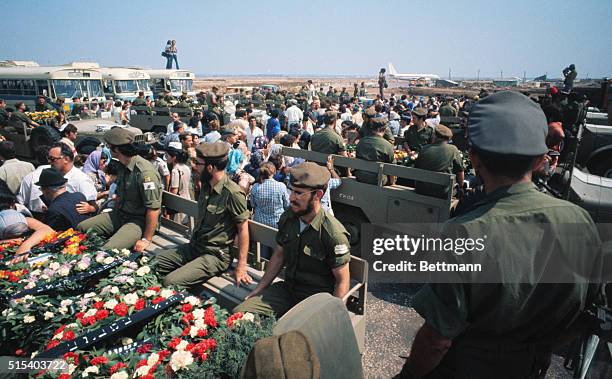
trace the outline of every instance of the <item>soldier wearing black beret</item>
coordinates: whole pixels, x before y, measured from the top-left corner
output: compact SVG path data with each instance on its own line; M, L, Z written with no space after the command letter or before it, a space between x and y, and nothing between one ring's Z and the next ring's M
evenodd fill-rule
M408 152L414 151L418 153L424 146L432 143L434 131L425 121L428 113L427 109L420 107L413 109L412 116L413 124L404 133L404 139L405 141L403 147Z
M307 161L290 169L290 208L280 217L276 239L277 245L264 275L257 287L248 296L246 300L235 308L233 312L248 312L279 317L299 302L316 293L327 292L341 298L348 292L350 279L348 263L350 259L349 235L344 227L337 219L322 208L320 201L324 194L330 177L329 169ZM272 283L283 267L285 267L285 281Z
M360 139L356 147L356 158L368 161L386 163L395 163L395 158L393 145L383 138L385 129L388 129L388 121L384 118L373 118L368 121L368 127L371 131L368 135ZM360 170L354 170L354 174L358 181L371 184L378 185L378 174L372 172ZM393 184L391 177L384 175L382 179L381 185L389 185Z
M196 148L195 170L200 174L201 188L198 200L199 212L190 242L173 249L164 250L157 255L157 270L164 277L163 281L164 285L175 285L183 287L190 287L198 285L226 271L230 266L233 258L229 248L238 241L238 262L235 272L236 284L250 284L252 280L246 271L249 242L248 221L250 214L247 208L246 196L239 186L228 177L225 170L228 163L229 144L222 142L208 143L202 142Z

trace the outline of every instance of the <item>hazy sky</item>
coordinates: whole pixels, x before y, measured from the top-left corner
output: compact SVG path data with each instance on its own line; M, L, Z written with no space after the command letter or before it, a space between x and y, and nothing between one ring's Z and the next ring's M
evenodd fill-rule
M537 76L548 72L549 77L561 77L561 69L574 62L581 77L612 77L612 0L588 0L438 1L432 0L410 1L333 1L266 1L156 1L82 1L70 0L30 1L22 0L2 2L4 18L1 26L0 59L36 60L41 64L60 64L78 60L96 61L105 66L137 65L154 68L165 68L165 60L160 54L168 38L177 40L179 65L200 74L359 74L373 75L388 62L393 62L399 72L435 73L447 78L449 66L454 77L475 77L479 68L481 77L499 76L502 69L505 76Z

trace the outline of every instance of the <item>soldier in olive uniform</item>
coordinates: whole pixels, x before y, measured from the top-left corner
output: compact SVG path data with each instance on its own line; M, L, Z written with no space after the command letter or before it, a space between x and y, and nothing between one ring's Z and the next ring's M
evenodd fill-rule
M132 248L136 251L144 251L150 244L157 227L162 201L162 188L161 179L157 169L147 160L137 155L137 150L133 144L134 140L134 134L122 128L114 128L105 134L104 139L113 154L121 164L117 178L117 185L115 207L111 212L101 214L80 223L77 227L81 231L94 233L109 237L103 248Z
M372 129L371 134L365 137L361 138L356 147L356 158L368 161L387 163L395 163L394 150L393 145L383 138L384 132L389 126L385 118L374 118L368 121L368 127ZM358 170L354 170L354 174L358 181L378 185L378 174L373 172ZM382 180L382 185L392 185L392 178L385 175Z
M183 95L180 97L180 101L174 106L177 108L188 108L190 107L188 102L187 101L187 96Z
M425 120L426 120L428 112L425 108L420 107L413 110L413 125L409 127L409 129L405 131L404 136L405 141L403 146L406 151L415 151L418 153L424 146L432 143L433 139L434 130L426 124Z
M464 172L463 161L461 153L456 146L448 144L453 135L451 130L444 125L438 124L436 128L432 144L424 146L421 150L415 163L416 168L443 173L454 174L460 189L463 189L464 177ZM438 185L421 182L416 182L416 192L433 196L444 197L448 195L443 187Z
M368 125L370 119L377 117L376 109L372 106L367 108L363 112L362 116L363 120L363 123L358 132L360 137L365 137L372 134L372 129ZM393 145L394 145L395 139L391 130L388 125L384 131L383 138Z
M502 282L485 284L475 282L427 284L417 293L413 301L415 310L425 319L425 323L416 334L409 357L398 378L544 378L554 343L565 332L590 300L588 278L580 278L576 267L568 267L572 279L562 284L540 282L540 269L548 267L547 262L538 262L535 249L526 253L509 245L493 247L494 253L487 247L486 255L497 253L499 257L491 257ZM514 92L504 91L488 96L473 106L468 124L471 146L470 155L473 165L484 181L486 196L469 211L443 226L446 233L455 225L469 236L481 238L492 225L505 224L529 225L536 233L550 234L546 237L566 262L587 261L600 253L600 241L595 226L588 213L582 208L539 192L531 180L532 169L542 163L548 150L545 141L548 131L546 119L540 107L524 95ZM571 224L572 233L562 232L562 224ZM560 270L565 266L557 260L554 270ZM584 267L589 271L594 272L595 267Z
M170 107L170 104L165 100L165 96L160 96L160 98L155 100L155 106L161 108L165 108ZM164 91L165 93L168 91Z
M25 113L26 107L24 102L18 102L15 107L15 111L11 113L10 122L13 123L24 123L28 127L34 128L39 126L39 124L35 122L27 115Z
M342 138L335 130L335 125L337 117L337 113L332 111L327 111L323 116L325 127L318 131L311 137L310 150L327 154L334 154L346 156L346 151L344 142Z
M451 101L452 103L452 99L446 99L445 103L440 108L440 109L439 113L441 117L457 117L458 115L458 109L452 106Z
M238 240L238 262L235 272L236 284L250 284L252 280L246 271L249 242L248 221L250 214L247 208L246 196L239 186L228 177L225 170L228 163L229 145L223 141L213 143L202 143L196 147L196 157L195 170L200 173L202 187L198 199L199 215L190 242L173 249L162 251L156 255L158 273L164 276L163 285L175 285L185 287L195 286L226 271L230 266L233 258L229 248Z
M340 222L321 207L320 201L325 193L330 174L326 168L311 162L306 162L294 167L290 171L290 208L280 217L276 239L277 245L264 275L257 287L248 295L246 300L235 308L233 312L249 312L280 317L295 305L309 296L322 292L327 292L341 299L348 292L350 280L349 265L350 258L349 235ZM281 282L271 283L285 266L285 280Z
M35 106L35 111L38 112L52 111L55 110L51 105L46 102L46 98L41 95L37 97L37 102Z
M6 108L6 104L5 100L1 99L0 100L0 126L6 126L9 120L9 113Z
M133 100L132 103L133 106L146 106L147 104L145 98L144 92L142 91L141 90L138 94L138 97Z

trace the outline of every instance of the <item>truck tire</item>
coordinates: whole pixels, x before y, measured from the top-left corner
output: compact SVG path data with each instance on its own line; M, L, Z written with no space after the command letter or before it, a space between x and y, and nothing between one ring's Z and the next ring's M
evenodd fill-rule
M590 173L596 175L603 177L612 179L612 151L608 151L603 153L598 154L590 159L587 165Z
M351 254L355 256L361 257L361 225L364 224L369 223L369 221L361 209L345 205L344 204L332 203L332 207L336 218L341 222L350 235Z
M44 145L50 146L57 142L62 138L58 130L50 126L46 125L42 125L37 127L33 129L30 135L30 141L29 143L32 151L36 151L37 148Z

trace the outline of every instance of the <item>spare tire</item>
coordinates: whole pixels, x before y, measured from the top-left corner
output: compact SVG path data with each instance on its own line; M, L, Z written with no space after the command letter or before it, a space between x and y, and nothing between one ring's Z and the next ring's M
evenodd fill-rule
M30 146L32 151L36 151L38 147L45 145L50 146L59 141L61 138L60 132L56 129L48 125L43 125L35 128L31 131L30 138Z

